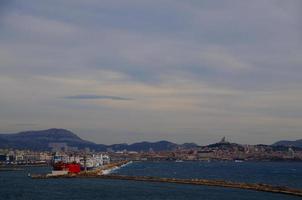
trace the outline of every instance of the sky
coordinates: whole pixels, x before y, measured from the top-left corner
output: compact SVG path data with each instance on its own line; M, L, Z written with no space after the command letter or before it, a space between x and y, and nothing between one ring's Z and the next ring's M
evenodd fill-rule
M214 1L210 0L76 0L0 0L0 133L6 133L53 128L63 128L71 130L84 139L104 144L167 140L178 143L193 142L203 145L219 141L224 135L229 141L247 144L269 144L282 139L294 140L302 137L302 0L255 0L251 1L235 0Z

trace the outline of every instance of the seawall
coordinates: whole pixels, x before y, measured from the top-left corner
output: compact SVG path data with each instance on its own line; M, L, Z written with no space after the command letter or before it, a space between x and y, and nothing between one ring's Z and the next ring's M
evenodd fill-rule
M77 175L75 174L70 174L62 176L54 176L48 177L44 175L34 175L31 177L36 179L59 178L91 178L108 179L123 180L138 181L151 182L172 183L181 184L200 185L232 188L250 190L266 192L283 194L297 196L302 197L302 189L295 189L287 187L279 186L275 186L266 184L256 183L242 183L220 180L196 179L188 179L166 178L155 177L141 176L137 176L115 175L111 175L81 174Z

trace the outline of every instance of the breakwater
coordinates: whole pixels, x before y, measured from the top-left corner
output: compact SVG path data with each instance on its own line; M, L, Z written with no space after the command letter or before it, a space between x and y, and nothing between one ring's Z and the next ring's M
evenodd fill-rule
M228 181L220 180L197 179L187 179L165 178L156 177L138 176L134 176L114 175L104 175L97 178L108 179L129 180L137 181L154 182L174 183L181 184L201 185L210 186L224 187L231 188L244 189L249 190L253 190L265 192L278 193L290 195L298 196L302 197L302 189L295 189L282 186L275 186L266 184L256 183L240 183Z
M211 186L231 188L250 190L266 192L283 194L297 196L302 197L302 189L295 189L287 187L281 186L275 186L266 184L256 183L242 183L220 180L196 179L187 179L167 178L155 177L141 176L137 176L115 175L117 174L111 175L99 175L91 173L86 174L71 174L59 176L34 175L31 177L35 179L58 178L91 178L108 179L123 180L134 181L155 182L168 183L183 184L198 185Z

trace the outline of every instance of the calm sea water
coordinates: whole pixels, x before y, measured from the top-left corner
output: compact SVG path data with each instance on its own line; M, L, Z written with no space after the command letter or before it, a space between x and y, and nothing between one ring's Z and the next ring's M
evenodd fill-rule
M151 200L169 199L174 200L188 200L192 199L211 200L272 200L289 200L302 199L297 197L283 195L252 191L214 187L183 185L164 183L151 183L128 181L112 180L90 179L59 179L33 180L27 177L27 173L42 173L51 169L45 168L29 168L23 171L5 172L0 172L0 199L8 199L17 200L21 199L32 200L54 199L67 200L71 199L76 200L80 199L107 200L133 199L142 200L146 199ZM129 165L114 172L119 174L185 178L196 178L219 179L246 182L259 182L277 185L284 185L297 188L302 188L302 163L264 162L245 162L241 163L227 162L185 162L181 163L169 162L138 162Z

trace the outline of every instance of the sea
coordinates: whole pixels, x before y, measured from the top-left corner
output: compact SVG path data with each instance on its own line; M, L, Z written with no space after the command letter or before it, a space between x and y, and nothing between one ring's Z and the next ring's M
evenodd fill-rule
M26 168L22 171L5 171L0 172L0 199L7 200L90 200L196 200L281 200L297 200L302 198L293 196L263 192L227 188L191 185L185 185L169 183L162 183L140 182L120 180L86 179L43 179L41 180L28 178L28 174L47 173L52 169L45 167L33 167ZM265 183L275 185L279 185L302 189L302 162L239 162L221 162L217 161L209 162L188 162L135 162L111 172L117 174L140 176L174 177L177 178L198 178L227 180L240 182L257 183Z

